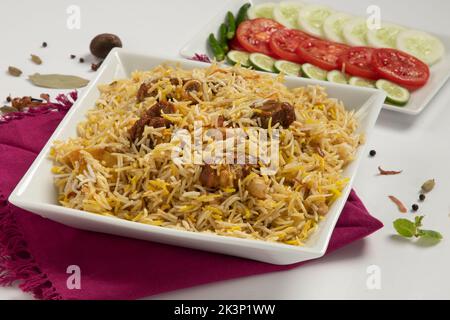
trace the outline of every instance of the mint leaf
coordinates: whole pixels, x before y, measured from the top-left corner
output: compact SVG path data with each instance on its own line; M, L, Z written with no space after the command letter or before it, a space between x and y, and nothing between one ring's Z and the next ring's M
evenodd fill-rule
M416 216L415 219L415 224L417 228L423 227L422 226L422 222L424 218L424 216Z
M406 219L399 219L393 222L394 227L398 233L400 235L407 238L411 238L415 236L416 235L416 231L417 229L415 223L412 222Z
M418 230L418 236L422 238L426 238L428 239L435 240L439 241L443 239L443 237L439 232L431 230Z

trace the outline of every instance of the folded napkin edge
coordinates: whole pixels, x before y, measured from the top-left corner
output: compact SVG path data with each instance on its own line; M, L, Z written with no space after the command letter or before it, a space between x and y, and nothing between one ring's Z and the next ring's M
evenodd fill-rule
M7 201L2 192L0 190L0 286L10 286L17 283L22 291L32 294L36 299L51 300L61 300L62 298L47 276L41 269L30 252L25 238L18 225Z

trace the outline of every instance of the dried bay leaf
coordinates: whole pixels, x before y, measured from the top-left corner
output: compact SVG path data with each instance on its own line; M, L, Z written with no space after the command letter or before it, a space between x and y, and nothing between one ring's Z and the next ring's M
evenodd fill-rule
M89 80L76 76L71 75L55 74L42 74L36 73L29 76L29 80L35 85L39 87L58 89L74 89L84 87L89 83Z

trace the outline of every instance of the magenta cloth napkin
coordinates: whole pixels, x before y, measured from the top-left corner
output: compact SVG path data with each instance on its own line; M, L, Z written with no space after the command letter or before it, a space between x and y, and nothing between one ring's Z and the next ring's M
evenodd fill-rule
M50 111L47 107L27 115L11 115L7 121L0 121L0 285L9 285L18 281L22 290L32 293L37 299L134 299L188 287L229 279L295 268L301 264L286 266L278 266L217 254L74 229L42 218L13 206L6 200L59 123L70 106L70 102L59 97L63 103L57 106L57 111ZM370 215L353 191L334 231L328 250L328 253L369 235L383 227L382 223ZM81 289L67 289L68 276L67 267L75 264L81 268Z

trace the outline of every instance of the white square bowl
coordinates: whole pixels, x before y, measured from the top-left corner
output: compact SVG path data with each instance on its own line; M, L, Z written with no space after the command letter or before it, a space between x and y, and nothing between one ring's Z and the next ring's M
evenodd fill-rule
M116 79L128 77L134 70L147 70L163 63L178 64L187 69L207 67L204 63L182 60L177 60L131 53L115 48L104 62L96 77L68 113L25 175L10 196L9 201L19 207L60 223L76 228L180 246L226 254L274 264L285 265L318 258L324 255L334 228L348 196L361 159L364 155L364 147L359 148L356 160L345 169L344 175L351 179L342 196L335 202L326 218L320 225L319 229L307 243L305 247L299 247L273 243L177 230L137 223L111 217L102 216L83 211L66 208L59 205L51 171L52 163L48 156L51 147L54 141L76 136L76 125L84 119L87 111L92 108L99 95L97 84L109 83ZM377 90L338 85L330 83L319 83L328 90L329 95L343 101L348 109L355 110L360 118L360 129L367 134L371 133L386 96ZM320 84L313 80L298 78L286 78L286 84L290 87Z

